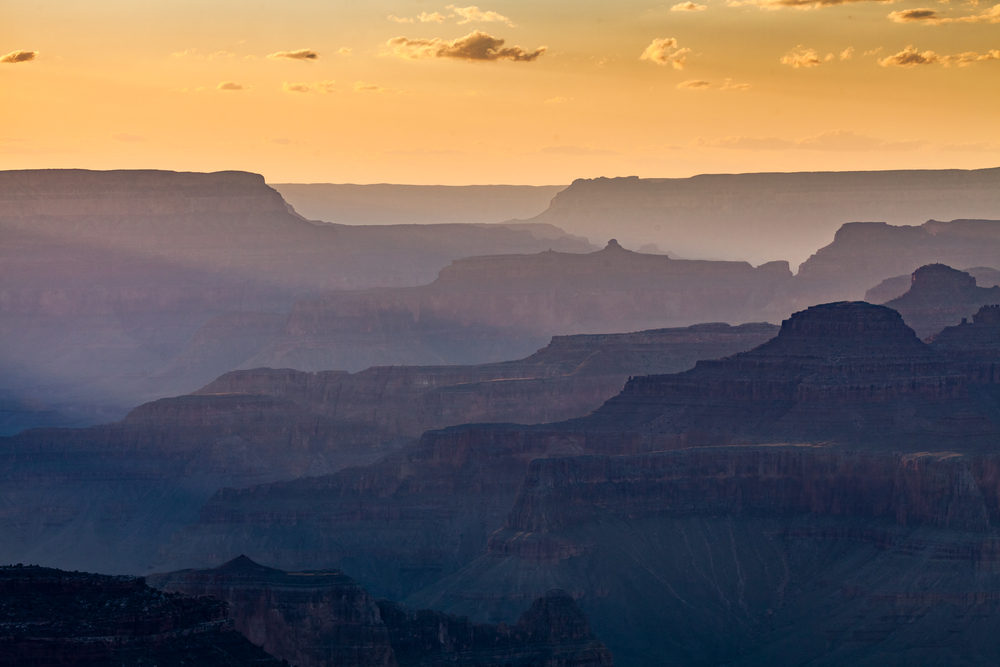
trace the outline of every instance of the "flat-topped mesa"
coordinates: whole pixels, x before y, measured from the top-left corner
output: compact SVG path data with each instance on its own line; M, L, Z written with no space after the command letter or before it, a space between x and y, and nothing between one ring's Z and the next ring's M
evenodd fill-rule
M263 176L247 172L229 171L210 173L175 172L154 170L135 170L95 171L69 169L0 171L0 217L35 216L54 216L76 218L91 216L153 216L216 213L287 213L289 207L279 193L266 185Z
M909 325L923 338L934 335L946 327L958 324L971 316L983 305L1000 302L1000 286L985 288L977 286L977 279L967 272L959 271L943 264L933 264L920 267L912 275L911 286L908 292L884 304L898 311Z
M966 375L975 381L985 384L1000 384L1000 304L982 306L974 315L971 323L964 319L961 324L947 327L929 339L929 347L936 353L946 357L952 362L956 362Z

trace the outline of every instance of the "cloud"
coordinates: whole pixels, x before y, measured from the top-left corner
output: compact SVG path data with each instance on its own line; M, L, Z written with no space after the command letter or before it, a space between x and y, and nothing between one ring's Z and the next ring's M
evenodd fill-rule
M357 92L393 93L398 91L373 84L359 81L353 84L352 89Z
M16 50L0 57L0 63L4 63L13 64L33 61L39 54L39 52L35 51Z
M170 53L170 57L177 58L187 57L199 59L209 59L232 58L236 56L236 54L228 51L219 51L212 53L207 56L199 53L197 48L193 48L182 51ZM255 56L246 56L246 58L252 58Z
M993 24L1000 23L1000 3L981 13L967 16L954 18L941 16L935 9L927 8L918 8L892 12L887 16L891 20L898 23L921 23L927 25L942 25L956 23L988 23Z
M807 10L836 6L866 2L878 2L881 4L890 4L901 0L729 0L727 5L731 7L750 6L757 6L763 9L778 9L787 8Z
M240 91L247 90L250 88L230 81L225 81L227 82L222 82L217 85L216 89L220 91Z
M686 62L687 54L691 53L691 49L687 48L678 48L678 41L674 38L656 38L652 42L643 52L640 57L640 60L648 60L662 66L670 65L674 68L679 70L683 69Z
M596 149L567 145L563 146L558 146L544 147L540 149L540 153L549 155L582 156L619 155L617 151L602 149Z
M343 47L339 49L338 49L337 53L341 55L351 55L352 51L353 50L349 47Z
M443 23L447 17L437 12L429 13L423 12L416 17L420 22L425 23L432 23L430 22Z
M394 15L390 15L386 17L389 20L398 23L414 23L414 18L401 18Z
M111 134L111 138L116 141L123 142L142 142L146 141L145 137L138 135L121 132Z
M453 11L463 19L457 22L461 25L473 22L500 22L505 23L509 26L514 27L514 25L509 18L494 11L481 11L477 6L472 6L461 8L450 4L447 8Z
M784 55L780 60L781 64L789 65L795 68L809 68L819 66L823 61L814 49L804 49L800 44L797 48Z
M674 4L669 11L675 12L685 12L704 11L709 8L705 5L700 5L690 1Z
M335 92L335 81L331 80L324 80L311 83L295 83L285 82L281 89L286 92L301 93L319 92L320 93L330 93Z
M273 53L268 55L267 58L274 59L288 59L306 61L317 60L321 55L310 49L301 49L294 51L282 51Z
M851 60L855 51L854 47L849 47L840 53L840 60Z
M727 78L724 83L719 90L733 90L743 92L750 90L752 86L750 84L742 83L732 83L732 80Z
M877 60L880 66L887 67L891 66L906 67L940 64L946 67L954 65L961 67L968 66L980 61L1000 60L1000 50L992 50L985 53L969 52L952 55L942 55L930 50L919 52L914 46L910 45L898 53Z
M854 133L850 131L839 130L825 132L815 136L792 140L775 137L728 137L710 142L704 142L700 144L708 147L744 150L807 150L837 152L909 151L926 146L928 142L922 140L906 141L887 141Z
M542 46L533 51L526 50L519 46L503 47L505 41L478 30L463 37L450 41L443 40L439 38L429 39L410 39L406 37L398 37L388 40L387 45L391 55L411 59L440 58L476 61L489 61L506 60L530 62L536 60L548 47Z
M710 88L712 84L708 81L700 80L690 80L677 84L677 89L698 90L704 90Z

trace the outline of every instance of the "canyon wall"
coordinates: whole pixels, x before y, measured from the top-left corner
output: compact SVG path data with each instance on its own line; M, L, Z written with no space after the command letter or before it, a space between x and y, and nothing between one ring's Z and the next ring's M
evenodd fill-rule
M182 665L278 667L283 664L236 632L225 601L167 593L149 588L142 579L63 571L33 566L0 566L0 666L21 667L26 665L71 666L152 664L173 667Z
M708 174L676 179L602 178L577 180L554 197L550 208L531 220L548 223L598 242L607 236L610 228L629 248L652 242L682 257L706 257L750 261L755 264L783 258L797 265L818 247L822 246L843 223L855 221L881 221L894 225L916 225L931 219L999 219L1000 211L1000 169L965 170L727 174ZM943 258L929 258L878 279L909 272L923 264L938 261L960 266L977 266L978 262L954 264ZM835 298L860 298L862 294L846 294Z

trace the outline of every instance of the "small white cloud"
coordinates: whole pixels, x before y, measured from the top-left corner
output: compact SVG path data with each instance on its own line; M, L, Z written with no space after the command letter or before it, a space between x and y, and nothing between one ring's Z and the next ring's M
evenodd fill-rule
M673 12L689 12L704 11L708 9L707 5L702 5L689 1L673 5L670 10Z
M794 68L809 68L819 66L823 61L814 49L804 49L800 44L797 48L784 55L779 61L783 64L788 65Z
M514 25L509 18L494 11L481 11L478 7L474 6L461 8L454 5L450 5L446 7L463 19L457 22L461 25L474 22L502 22L514 28Z
M389 15L386 19L398 23L413 23L415 19L409 18L404 18L398 17L394 15Z
M849 47L840 53L840 60L851 60L855 51L854 47Z
M231 81L225 81L227 82L222 82L217 85L216 89L220 91L239 91L248 90L249 87L241 85Z
M671 66L676 69L680 70L684 68L687 56L691 52L691 48L679 48L678 41L674 38L656 38L652 42L643 52L640 57L640 60L647 60L662 66Z
M301 49L294 51L282 51L273 53L268 55L267 58L274 59L287 59L303 61L311 61L319 59L320 55L317 52L310 49Z
M711 87L711 83L709 81L701 80L690 80L677 84L677 89L688 90L705 90Z

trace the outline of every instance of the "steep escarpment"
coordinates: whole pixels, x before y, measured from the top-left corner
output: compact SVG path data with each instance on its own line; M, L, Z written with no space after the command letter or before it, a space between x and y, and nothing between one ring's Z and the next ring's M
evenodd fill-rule
M680 179L603 178L578 180L557 195L547 211L532 220L554 224L572 233L587 235L593 242L602 239L610 228L632 248L651 241L687 257L715 257L750 260L755 263L784 258L798 264L819 246L844 222L877 220L896 225L920 224L930 218L942 220L1000 217L1000 170L996 169L968 170L730 174L706 174ZM885 276L909 272L922 264L945 259L933 257ZM860 298L861 294L844 295L837 298ZM951 265L974 266L978 263L961 263Z
M315 296L325 290L420 285L432 281L440 268L455 259L483 254L537 252L551 248L569 252L586 252L593 247L556 230L482 225L437 225L349 226L309 222L295 213L259 175L242 172L194 173L139 171L32 170L0 172L0 344L0 392L19 400L39 400L61 410L89 416L90 424L118 417L145 400L190 391L248 359L272 338L276 315L285 315L297 297Z
M995 215L990 219L954 219L949 222L929 221L919 226L895 226L880 222L860 222L845 224L839 228L832 243L817 250L799 268L794 289L787 295L796 306L834 299L861 299L867 289L883 280L903 274L911 274L921 266L938 263L950 266L988 267L995 263L1000 246L1000 222Z
M758 322L780 287L792 279L787 263L777 262L755 267L743 262L688 261L627 251L612 239L604 250L588 254L545 252L534 255L479 257L454 262L442 270L437 281L420 288L330 293L296 303L281 334L266 349L245 364L311 370L405 363L466 363L485 354L498 359L526 354L552 335L688 325L705 321Z
M786 443L836 444L881 451L990 451L1000 436L1000 399L993 358L951 359L922 343L894 310L863 303L838 303L814 307L785 321L777 337L753 350L720 360L699 362L694 369L678 374L634 377L618 395L588 417L527 427L501 424L454 427L430 433L372 466L311 479L218 493L203 509L199 523L181 533L164 553L166 559L201 562L243 552L297 568L329 563L348 571L380 595L404 597L465 566L485 549L489 533L499 528L532 459L592 454L624 455L702 446Z
M530 596L555 584L570 590L620 663L640 665L744 665L843 664L850 660L866 664L955 664L987 655L998 643L982 629L1000 617L1000 592L995 574L1000 569L997 455L965 455L954 452L900 454L814 446L691 448L633 456L553 458L533 461L504 527L490 537L489 553L407 601L477 618L513 619Z
M588 622L571 597L561 591L547 591L511 626L471 622L466 618L424 610L411 610L389 600L375 600L356 582L337 570L290 572L264 567L243 556L209 570L187 570L148 577L151 585L167 591L215 597L228 603L237 630L273 655L302 667L406 667L446 665L492 665L537 664L586 667L613 664L611 655L590 630Z
M30 431L0 442L0 475L8 491L0 521L7 532L0 541L0 555L12 560L39 559L65 567L145 573L157 548L178 528L197 519L197 508L221 486L244 486L305 475L319 475L373 461L429 429L473 422L511 421L537 423L583 416L619 391L630 375L685 369L704 356L718 356L754 347L772 336L778 327L766 324L741 325L710 324L681 329L560 338L527 359L482 366L372 368L357 374L330 371L313 374L289 370L260 369L228 373L193 395L162 399L135 408L120 422L86 429Z
M940 263L921 267L913 273L910 289L904 294L884 304L898 311L907 323L922 338L936 334L946 327L958 324L972 316L981 306L989 304L1000 304L1000 286L986 288L977 286L977 279L968 273L956 270Z
M189 570L149 576L147 580L151 586L169 592L212 597L228 603L235 628L252 642L272 655L300 667L397 667L388 631L374 599L357 583L338 570L287 572L260 565L245 557L239 557L217 568L205 570Z
M864 300L868 302L880 305L903 295L910 289L913 281L912 273L886 279L866 292ZM962 270L976 279L977 286L986 288L1000 286L1000 271L987 267L973 267Z
M282 664L235 631L225 603L219 600L165 593L149 588L141 578L107 576L19 565L0 567L0 665L15 667L27 665L133 665L152 664L176 667L193 664L211 666L278 666Z

